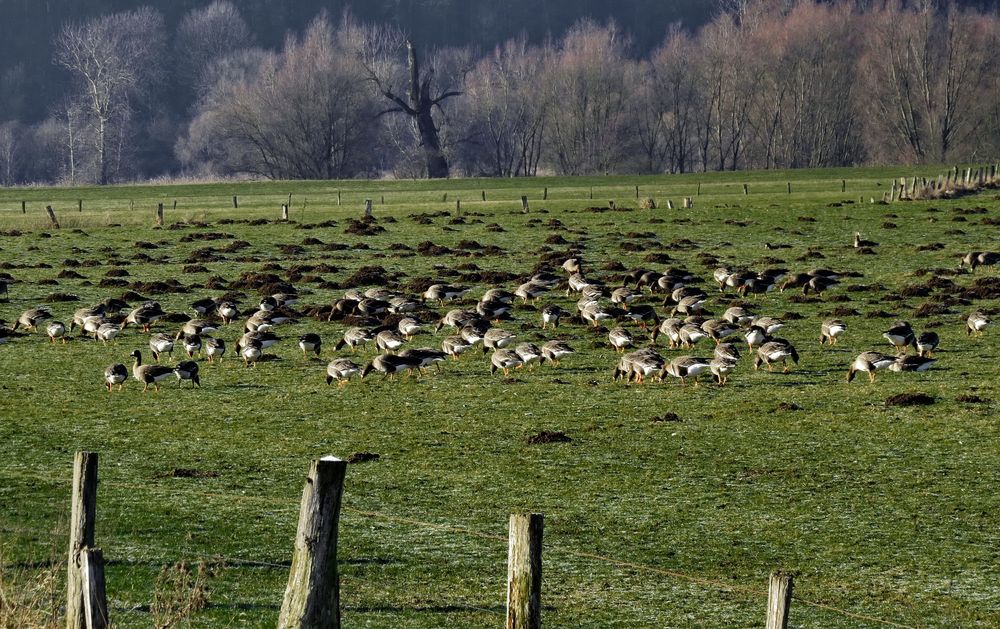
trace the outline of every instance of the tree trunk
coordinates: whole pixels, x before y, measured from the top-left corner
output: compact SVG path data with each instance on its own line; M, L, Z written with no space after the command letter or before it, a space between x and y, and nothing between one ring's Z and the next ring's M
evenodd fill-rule
M446 159L441 151L438 130L432 116L432 110L436 103L430 94L430 78L425 76L421 82L419 63L416 51L411 42L407 40L408 65L410 77L408 94L410 105L415 117L426 162L427 173L429 178L447 178L449 174L449 167Z

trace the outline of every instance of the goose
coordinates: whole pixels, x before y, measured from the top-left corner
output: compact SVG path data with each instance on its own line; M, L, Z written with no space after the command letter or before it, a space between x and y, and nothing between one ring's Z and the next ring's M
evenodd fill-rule
M493 321L497 321L512 311L513 307L508 303L497 300L481 301L476 304L476 311L479 316L485 319Z
M220 362L221 362L226 351L226 345L223 339L212 337L205 337L204 340L205 352L209 362L214 363L215 358L218 358Z
M515 346L513 351L518 355L522 362L522 367L526 367L533 368L535 364L542 364L545 358L541 350L536 344L525 342Z
M240 315L240 311L234 302L230 301L221 301L217 307L217 312L222 319L224 324L228 325Z
M621 327L616 327L611 329L608 336L610 343L614 349L620 353L623 353L625 348L631 346L633 343L633 337L627 330Z
M300 336L298 340L298 346L303 352L304 359L309 352L313 352L317 358L320 357L322 341L318 333L307 333Z
M727 267L718 267L713 272L713 278L719 285L719 290L724 293L730 276L733 272Z
M396 296L388 299L388 309L391 314L400 314L414 312L420 307L420 303L408 297L400 296Z
M772 335L784 326L784 324L781 320L774 317L766 316L759 316L751 318L750 326L756 326L762 328L766 335Z
M453 358L457 360L461 354L473 346L473 343L468 342L461 335L456 335L454 336L449 336L442 340L442 351Z
M275 326L294 321L284 310L276 310L268 311L258 310L248 318L243 329L251 331L262 331L269 330Z
M967 335L972 336L972 335L981 336L983 330L992 322L985 314L980 311L976 311L969 316L966 321L966 327Z
M118 363L108 366L104 372L105 385L110 393L112 389L116 384L121 392L124 383L128 377L128 372L126 366L123 364Z
M490 329L489 323L478 320L468 323L459 330L459 336L471 345L478 343L483 341L485 333Z
M686 384L686 378L691 377L694 379L694 385L698 386L698 376L705 371L710 370L710 361L703 359L690 356L681 356L673 359L664 367L664 373L680 379L682 385Z
M149 341L149 345L153 358L158 363L160 355L165 353L172 355L174 347L174 339L167 334L159 333L151 335Z
M131 324L141 327L143 332L149 332L151 326L158 320L166 315L162 308L158 302L149 301L133 309L127 316L123 323L123 328Z
M930 331L921 333L916 340L916 346L919 356L928 358L933 357L933 353L938 346L940 341L939 336L937 333Z
M244 361L246 367L250 368L251 366L255 367L256 363L263 356L262 348L260 342L256 340L251 340L243 345L237 344L237 349Z
M330 312L327 321L341 320L345 317L356 313L359 300L355 300L343 298L335 301L331 308Z
M363 378L373 371L378 371L383 374L383 379L387 378L392 379L396 373L406 371L412 375L413 370L419 367L420 359L404 357L390 354L384 354L377 356L361 370L360 375Z
M382 315L389 311L389 303L383 300L370 298L364 298L358 302L357 309L362 315L372 317Z
M592 285L579 273L575 273L570 275L566 292L567 297L572 292L582 292L587 287Z
M880 369L883 369L894 363L894 359L880 352L874 351L868 351L857 356L850 366L847 377L847 382L851 382L857 372L867 372L871 382L875 382L875 372Z
M779 291L783 292L787 289L792 288L801 288L807 285L808 283L813 277L807 273L796 273L786 277L779 287Z
M192 383L192 388L196 385L200 387L199 367L196 361L182 361L175 366L173 370L181 386L184 380L190 380Z
M722 316L722 320L735 325L741 325L750 321L753 317L744 307L734 306L727 309Z
M731 273L726 277L725 286L728 288L732 288L738 291L743 284L752 279L756 278L756 273L746 269L740 269Z
M444 361L446 354L442 351L427 347L409 348L405 349L399 353L399 357L410 359L417 361L417 367L422 372L433 363L440 372L440 363Z
M582 259L578 257L569 257L561 264L561 268L571 275L581 273Z
M143 392L147 391L149 385L153 384L155 392L159 390L159 382L168 378L174 375L173 369L167 366L142 364L141 352L138 349L133 351L130 355L134 359L134 363L132 372L135 379L144 384Z
M347 329L343 334L342 339L335 345L335 350L341 350L345 345L351 348L352 354L359 346L363 347L368 342L374 340L374 335L370 330L359 327L353 327Z
M64 345L66 342L65 333L66 335L66 325L59 321L52 321L46 325L46 332L52 343L54 343L58 337Z
M787 363L789 358L797 365L799 357L794 347L788 342L777 339L773 339L764 343L757 350L753 365L756 372L761 364L766 364L769 372L772 371L772 365L777 362L781 362L783 366L783 372L787 373L790 369Z
M107 322L103 315L94 315L96 316L87 317L83 322L81 329L81 335L89 335L96 339L96 334L101 325Z
M700 295L692 295L682 298L676 305L671 313L671 317L679 313L686 315L696 314L702 311L706 299Z
M598 300L604 298L607 294L607 290L602 285L592 284L587 284L580 292L583 297L590 300Z
M356 302L362 301L365 297L364 293L359 289L355 288L351 288L346 290L344 294L344 299Z
M562 278L546 270L543 270L533 274L529 281L547 286L547 287L551 288L561 283Z
M836 345L839 338L847 329L847 325L840 319L828 319L822 322L820 340L822 344Z
M42 307L25 310L18 318L11 330L13 331L22 326L29 330L34 331L40 323L51 318L52 316L48 308Z
M737 293L742 296L749 294L755 295L768 293L775 287L776 283L775 279L770 276L758 274L756 277L749 277L737 287Z
M276 308L279 308L294 305L298 300L298 295L293 293L279 292L271 295L267 298L263 299L260 303L273 303Z
M730 373L735 369L736 362L722 358L716 357L709 364L709 370L716 378L717 384L720 386L724 386L727 381L728 375Z
M766 331L763 327L756 325L751 325L744 334L744 337L748 346L748 351L754 351L755 347L758 347L768 340L768 335Z
M677 318L671 317L661 321L660 325L654 329L650 339L655 343L659 335L662 334L668 338L669 347L672 349L676 348L680 342L680 336L679 334L680 328L683 324L683 321Z
M376 299L388 302L398 295L385 288L379 287L373 287L365 290L363 294L365 298Z
M210 297L197 300L190 305L197 315L203 316L208 315L216 311L218 304L215 298Z
M598 327L600 321L612 319L614 316L610 311L606 309L597 302L591 301L584 306L580 312L580 316L586 321L590 322L593 327Z
M203 346L202 337L197 334L192 335L190 334L185 334L182 340L182 345L186 354L187 354L188 358L193 358L194 354L199 353Z
M918 356L900 356L894 361L889 366L890 371L897 372L923 372L929 369L936 361L935 359L917 355Z
M709 319L701 324L701 328L717 345L723 339L735 333L740 329L728 322L716 319Z
M483 353L485 354L490 349L500 349L505 348L513 343L516 338L514 334L500 328L490 328L483 336Z
M1000 262L1000 254L992 252L971 252L962 259L960 264L960 268L968 265L972 271L981 266L994 266Z
M498 301L507 304L511 304L516 296L512 293L504 289L496 288L489 288L480 299L480 302L487 302Z
M550 290L550 286L546 284L541 283L531 280L518 286L514 293L518 297L522 299L522 303L533 302Z
M624 314L625 317L636 322L641 329L645 330L651 322L654 327L658 326L660 321L659 316L651 305L640 304L631 306Z
M840 283L838 280L834 278L825 276L814 276L803 287L803 295L807 294L811 291L817 295L821 294L828 289L833 287Z
M495 374L498 369L502 370L505 376L509 376L510 369L522 366L523 362L519 356L513 351L505 349L497 349L491 357L491 366L490 371L491 375Z
M405 341L405 339L393 330L382 330L375 335L375 343L378 348L384 352L390 353L400 348Z
M713 358L735 363L739 361L741 357L741 355L736 345L728 342L716 345L713 355Z
M641 297L641 293L637 293L628 287L621 287L612 291L610 298L611 302L627 308L630 303Z
M469 322L478 318L478 313L469 310L459 309L454 309L447 312L437 324L434 331L437 332L444 326L449 326L459 330Z
M258 350L263 350L276 344L279 339L273 332L267 331L250 331L245 333L236 344L236 352L242 352L242 349L250 345L256 345Z
M628 358L618 367L624 370L623 376L627 381L634 381L638 384L643 384L648 376L661 381L665 364L664 359L655 350L645 349L628 354Z
M218 330L217 325L207 320L196 319L192 319L183 324L175 336L175 340L180 340L183 336L194 335L208 334Z
M870 247L876 247L879 243L869 240L863 239L860 232L855 232L854 237L853 247L856 249Z
M708 336L699 325L693 323L689 323L681 326L678 331L679 340L681 345L686 348L692 347L700 341Z
M640 290L643 288L649 288L651 293L657 291L661 288L659 284L660 279L664 277L663 274L653 270L649 270L642 274L635 282L635 289Z
M444 284L433 284L424 291L423 296L423 301L437 301L443 305L444 301L450 301L458 299L464 296L469 292L469 288L455 286L451 286Z
M561 318L570 314L558 305L551 304L546 306L541 310L542 325L542 329L546 329L550 323L554 328L558 328L559 322Z
M559 340L550 340L542 345L541 350L543 357L552 364L558 366L561 359L574 353L574 351L565 341Z
M106 311L106 308L104 304L96 304L98 305L79 309L75 311L69 329L71 332L78 326L82 327L86 319L93 317L100 317L104 315Z
M120 332L122 328L120 325L112 323L106 322L100 325L95 332L94 335L95 340L99 339L106 345L108 341L113 341Z
M900 353L906 353L907 346L912 345L916 346L916 340L914 332L912 328L908 322L900 321L896 321L882 336L888 340L896 349Z
M422 328L422 324L415 318L411 317L406 317L398 321L397 328L398 330L409 342L415 334L419 333Z
M327 367L327 372L326 381L329 386L336 379L338 382L338 387L342 387L346 385L352 376L360 373L360 367L349 358L337 358L330 362Z

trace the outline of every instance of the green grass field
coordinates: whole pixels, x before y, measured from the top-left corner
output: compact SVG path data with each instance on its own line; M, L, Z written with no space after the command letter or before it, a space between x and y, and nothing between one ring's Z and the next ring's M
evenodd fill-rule
M620 286L623 273L612 269L684 267L701 277L714 315L737 301L787 322L780 335L796 343L802 362L788 374L753 371L747 353L725 386L682 387L675 379L629 386L610 378L619 357L607 342L607 331L573 323L542 331L538 311L548 302L574 311L577 297L556 290L500 325L528 341L564 338L578 351L559 365L490 376L488 357L475 350L421 378L353 381L342 389L324 384L325 366L346 325L309 318L275 329L282 339L253 370L232 355L240 322L217 332L231 347L222 365L202 363L201 389L170 385L144 395L135 381L110 395L102 386L103 369L138 348L148 357L147 336L130 327L107 347L88 338L52 345L41 331L0 346L0 549L7 577L30 581L66 557L72 453L86 449L101 453L97 540L107 559L110 612L117 627L150 627L155 585L162 568L183 560L210 564L209 604L185 621L192 626L274 626L286 581L304 476L312 458L377 452L379 460L349 465L340 527L341 595L345 627L496 627L504 618L508 515L522 510L545 513L543 622L550 627L747 627L763 625L768 573L777 568L797 573L793 626L854 627L881 625L810 604L817 603L910 626L997 626L1000 622L1000 527L997 329L967 338L963 320L974 309L997 313L995 271L958 272L959 257L971 250L998 250L1000 201L990 192L960 199L871 205L900 176L936 176L943 167L570 179L253 183L0 190L0 271L15 279L0 317L11 325L21 311L46 303L67 324L74 310L129 290L160 302L168 312L189 312L192 300L239 290L242 310L253 311L261 292L232 285L245 272L271 272L299 289L299 311L332 303L361 266L382 266L392 290L410 293L431 278L471 286L469 306L504 272L509 291L543 264L580 252L589 278ZM896 317L941 334L939 361L930 371L845 380L848 366L859 351L892 349L881 336ZM821 266L856 275L816 299L791 291L741 299L714 287L712 256L727 265L805 271ZM366 237L345 233L368 197L384 232ZM835 348L819 345L819 323L836 312L850 328ZM323 335L323 360L304 359L295 339L308 330ZM885 406L887 397L919 391L935 398L929 406ZM565 431L571 442L531 445L527 437L544 430ZM851 245L855 230L879 243L873 255L858 255ZM411 346L438 346L446 333L427 330ZM53 205L62 228L48 228L43 207ZM450 307L433 304L420 317L433 322ZM638 209L634 186L661 207ZM664 209L686 195L694 198L694 209ZM167 227L154 227L154 208L163 202ZM711 357L710 340L685 353ZM291 193L291 222L277 221ZM625 211L586 211L612 201ZM180 325L159 323L153 331L175 331ZM666 358L682 354L660 340ZM56 292L79 300L46 302Z

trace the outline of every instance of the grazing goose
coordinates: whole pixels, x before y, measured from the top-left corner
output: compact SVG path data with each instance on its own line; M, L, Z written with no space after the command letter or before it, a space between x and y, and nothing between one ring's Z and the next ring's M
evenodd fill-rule
M643 384L648 376L661 381L665 363L663 357L653 349L648 348L623 355L615 374L615 379L623 378L628 382L633 381L639 384Z
M292 321L291 317L281 311L276 310L268 311L258 310L247 319L244 327L245 331L264 331L269 330L275 326Z
M730 276L733 272L727 267L717 267L713 273L713 278L719 285L719 290L724 293Z
M445 301L450 301L458 299L464 296L469 292L469 288L455 286L451 286L443 284L433 284L424 291L423 296L423 301L438 301L442 306Z
M362 315L370 317L376 317L384 314L389 311L389 302L379 299L365 298L358 302L357 309Z
M581 273L582 259L578 257L572 257L567 259L561 264L561 268L571 275Z
M765 364L770 372L774 363L781 362L783 366L783 372L787 373L790 369L787 363L789 358L797 365L799 357L794 347L786 341L775 339L766 342L758 348L754 361L754 369L757 370L761 364Z
M162 308L158 302L149 301L133 309L126 318L123 323L123 328L129 325L136 325L142 328L142 332L149 332L151 326L158 320L166 315Z
M784 324L781 320L774 317L766 316L756 316L751 319L750 325L762 328L767 335L772 335L784 326Z
M609 320L614 318L614 314L595 301L590 301L584 306L580 312L580 316L586 321L590 322L593 327L598 327L600 321Z
M741 355L736 345L732 343L721 343L716 346L713 354L714 358L734 363L740 361Z
M536 363L540 364L544 362L545 358L539 347L534 343L521 343L515 346L514 351L522 361L521 367L526 367L533 368Z
M387 300L389 313L396 314L408 313L416 311L420 307L420 303L408 297L400 296L396 296Z
M491 300L489 301L481 301L476 304L476 311L479 316L485 319L493 321L497 321L504 317L513 310L512 304L497 300Z
M135 350L130 354L134 359L134 363L132 372L135 379L144 384L143 392L147 391L149 385L153 384L154 390L159 391L159 382L160 382L175 375L172 368L166 366L142 364L142 359L140 350Z
M701 324L701 328L717 345L723 339L737 332L739 328L732 324L718 319L709 319Z
M880 352L870 351L858 355L852 363L847 376L847 382L851 382L857 372L863 372L868 373L871 382L875 382L875 372L880 369L883 369L894 363L894 359Z
M361 370L360 375L363 378L374 370L383 374L383 379L387 378L392 379L396 373L405 371L410 374L419 367L420 359L404 357L390 354L376 355L376 357Z
M500 349L505 348L512 344L517 337L513 334L500 328L489 328L483 336L483 353L485 354L490 349Z
M627 309L629 304L642 296L641 294L634 291L628 287L621 287L612 291L610 299L612 303L620 305Z
M682 320L673 317L662 320L658 328L655 328L652 334L652 341L655 342L658 336L663 333L668 339L670 349L676 349L680 343L680 328L684 325Z
M230 301L221 301L217 307L217 312L222 319L224 324L228 325L234 321L240 315L240 311L234 302Z
M238 342L237 349L244 361L246 367L250 368L251 366L255 367L256 363L263 356L262 348L260 342L256 340L250 340L250 341L241 346Z
M510 369L522 366L523 362L519 356L513 351L505 349L497 349L491 357L491 366L490 371L491 375L495 374L498 369L502 370L505 376L509 376Z
M566 293L567 297L572 292L583 292L583 290L592 285L579 273L573 273L568 279L568 283Z
M672 311L671 316L678 314L690 315L700 313L703 309L704 304L706 300L703 296L697 295L693 295L691 296L685 297L679 301Z
M550 304L544 307L541 312L542 324L542 328L546 329L549 324L552 324L553 328L558 328L559 322L561 318L570 314L559 306Z
M34 331L40 323L51 318L52 316L48 308L41 307L24 311L18 318L11 330L16 330L20 325L29 330Z
M335 379L338 381L338 387L342 387L346 385L352 376L360 373L360 367L349 358L337 358L329 363L327 367L327 372L326 381L329 386Z
M919 356L900 356L893 362L889 366L890 371L897 372L923 372L929 369L936 361L936 359L926 357L917 355Z
M119 363L108 366L104 372L105 385L110 393L114 385L118 386L120 391L123 389L123 383L128 379L128 372L126 366Z
M363 294L366 298L382 300L387 302L398 295L382 287L373 287L365 290Z
M82 308L75 311L69 329L71 332L78 326L82 327L84 323L88 318L97 317L102 317L106 311L104 304L98 304L91 307Z
M698 386L698 376L705 371L709 371L711 362L707 360L690 356L681 356L673 359L664 367L664 373L680 379L682 385L686 384L686 378L691 377L694 379L694 385Z
M404 336L407 341L412 340L412 338L415 334L419 333L422 328L420 321L412 317L406 317L399 320L397 327L398 331Z
M218 358L220 362L221 362L226 351L226 345L223 339L212 337L205 337L204 340L205 352L209 362L214 363L215 358Z
M721 358L715 357L709 364L710 371L716 378L717 383L721 386L724 386L730 373L735 369L736 362Z
M363 347L368 342L374 340L374 336L370 330L359 327L352 327L345 331L341 340L336 345L334 349L340 351L345 345L350 347L352 354L359 346Z
M552 364L558 366L562 358L574 353L574 350L565 342L561 340L550 340L542 345L541 350L543 357Z
M490 329L488 322L484 325L476 321L468 323L459 330L459 336L468 343L472 345L483 341L485 333Z
M167 334L159 333L151 335L149 342L149 346L153 357L156 362L159 362L160 355L165 353L172 355L174 347L174 339Z
M188 334L182 338L182 345L186 354L187 354L188 358L193 358L194 355L202 350L203 344L201 335L195 334L194 335Z
M263 350L276 344L279 339L273 332L267 331L251 331L245 333L239 340L236 345L236 351L242 353L242 349L250 345L255 345L258 350Z
M100 325L96 330L94 334L95 340L99 339L106 345L108 341L114 340L121 330L122 326L113 323L105 322Z
M65 334L67 330L65 324L59 321L51 321L46 328L46 332L52 343L54 343L58 337L64 345L66 342Z
M962 259L960 264L960 268L968 265L973 272L978 266L994 266L1000 263L1000 253L988 252L971 252Z
M806 295L811 291L818 295L831 288L839 284L838 280L834 278L825 276L814 276L803 287L803 294Z
M735 325L741 325L752 320L753 316L744 307L734 306L727 309L722 316L722 320Z
M821 344L835 345L840 337L847 329L847 325L840 319L827 319L821 323L821 337L820 335Z
M514 293L518 297L522 299L522 303L533 302L550 290L550 285L531 280L518 286Z
M625 317L634 321L641 329L646 330L650 322L654 327L658 326L660 321L659 316L651 305L640 304L631 306L624 314Z
M103 315L97 315L95 316L87 317L83 322L81 329L81 336L88 335L96 339L96 334L101 325L107 322Z
M786 277L779 287L779 290L783 293L785 289L794 288L800 288L806 286L813 276L812 276L807 273L796 273Z
M441 371L440 363L444 361L446 354L442 351L427 347L420 348L411 348L405 349L399 353L400 358L411 359L417 362L417 368L422 372L433 363L439 372Z
M664 277L663 274L653 270L649 270L642 274L635 282L635 289L640 290L643 288L649 288L650 292L652 293L660 290L659 280Z
M480 302L487 302L498 301L507 304L512 303L515 297L514 294L504 289L498 288L489 288L480 299Z
M896 321L882 336L888 340L896 349L900 353L906 353L908 345L912 345L916 348L916 339L915 334L911 326L908 322L900 321Z
M200 387L199 367L196 361L182 361L176 365L173 371L181 385L185 379L192 381L192 388L196 385Z
M757 347L761 346L768 339L768 335L766 331L763 327L756 325L751 325L744 334L744 337L748 345L748 350L752 352Z
M217 310L218 304L215 298L210 297L197 300L190 305L197 315L204 316L211 314Z
M177 333L174 340L180 340L182 337L190 335L192 336L206 334L217 331L217 325L207 320L193 319L185 323Z
M691 348L701 340L708 337L704 330L697 324L693 323L689 323L681 326L678 331L679 340L681 345L686 348Z
M300 336L298 340L298 346L303 352L304 359L306 358L309 352L313 352L317 358L320 356L322 343L321 337L315 333L307 333Z
M633 345L633 337L627 330L621 327L616 327L611 329L608 336L610 343L614 349L620 353L623 353L625 348Z
M854 237L853 247L856 249L870 247L876 247L879 243L869 240L863 239L860 232L855 232Z
M375 342L377 347L384 352L390 353L401 347L406 340L396 332L392 330L382 330L375 335Z
M548 271L544 270L533 275L529 281L547 286L547 287L551 288L559 284L562 280L562 278Z
M343 298L335 301L331 308L327 321L341 320L347 316L352 315L356 313L359 301L350 299Z
M442 351L456 360L458 359L461 354L473 346L473 344L459 335L452 335L442 340Z
M470 310L454 309L447 312L437 324L434 331L437 332L444 326L449 326L459 330L469 322L478 318L478 313Z
M928 358L933 357L933 353L937 348L940 342L939 335L934 332L930 331L921 333L916 340L916 346L919 356Z
M966 321L966 325L967 335L972 336L972 335L981 336L983 330L992 322L985 314L980 311L976 311L969 316Z

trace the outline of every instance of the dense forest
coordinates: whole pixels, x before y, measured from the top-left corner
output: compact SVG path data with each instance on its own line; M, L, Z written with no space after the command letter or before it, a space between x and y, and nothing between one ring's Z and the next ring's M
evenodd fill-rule
M382 0L359 3L323 0L184 0L147 6L140 0L0 0L0 184L108 182L165 177L341 178L345 177L512 176L739 169L992 159L1000 149L1000 79L993 70L1000 59L1000 21L987 2L861 0L818 2L811 0L506 0Z

